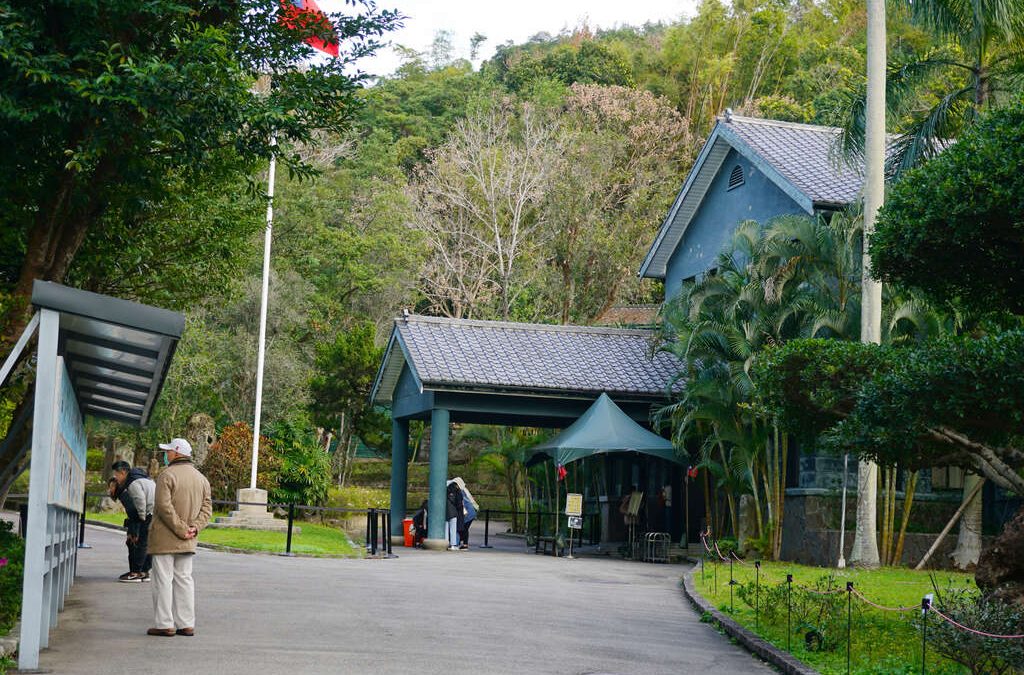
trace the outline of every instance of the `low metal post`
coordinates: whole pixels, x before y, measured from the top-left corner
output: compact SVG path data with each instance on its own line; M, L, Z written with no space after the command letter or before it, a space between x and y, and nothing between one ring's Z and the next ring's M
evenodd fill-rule
M535 554L539 552L539 542L541 534L541 515L542 511L538 510L536 520L535 548Z
M730 613L734 613L734 600L733 596L734 594L733 587L736 583L734 577L734 563L732 557L730 557L730 578L729 582L730 594Z
M377 552L377 518L376 509L369 509L370 533L370 547L372 556L376 556Z
M719 562L717 558L713 560L714 583L714 594L717 598L718 578L718 572Z
M847 675L851 674L851 647L852 643L851 638L852 608L852 600L853 582L848 581L846 587L848 598L847 634Z
M87 503L88 494L83 493L83 506L79 526L79 534L77 548L82 549L88 549L92 548L89 544L85 543L85 527Z
M290 502L288 510L288 521L285 556L292 556L293 554L291 550L292 544L293 530L294 514L295 504Z
M485 524L484 543L479 548L493 548L489 543L489 536L490 514L491 513L490 509L485 509L484 513L485 517Z
M922 599L921 605L922 609L922 652L921 671L922 675L926 674L927 629L927 624L928 612L931 606L932 594L927 594Z
M786 582L787 584L787 651L792 652L791 641L791 612L792 608L791 601L791 592L793 579L792 574L787 574Z
M23 540L25 539L26 535L28 515L28 503L24 502L19 505L19 533Z
M397 558L398 556L392 553L392 544L390 535L391 529L391 510L389 509L384 513L385 525L383 529L383 536L386 543L386 558Z
M759 583L760 561L755 561L754 566L755 564L755 632L758 632L759 628Z
M365 547L368 552L371 550L371 515L372 509L368 509L366 513L365 536Z

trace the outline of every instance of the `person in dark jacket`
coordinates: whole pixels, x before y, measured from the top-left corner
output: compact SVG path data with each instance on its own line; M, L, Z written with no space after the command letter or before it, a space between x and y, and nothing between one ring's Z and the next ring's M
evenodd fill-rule
M464 511L463 494L461 489L455 481L448 481L446 493L446 512L448 543L449 543L448 550L459 550L459 544L458 533L464 529Z
M418 510L414 513L413 518L414 535L413 539L415 548L423 548L423 542L427 535L427 523L428 501L424 499Z
M124 507L127 517L125 521L126 543L128 550L129 572L120 576L119 581L129 583L149 581L151 560L147 553L148 533L153 511L155 491L155 484L143 468L132 468L126 461L118 461L112 465L113 478L117 485L115 495Z

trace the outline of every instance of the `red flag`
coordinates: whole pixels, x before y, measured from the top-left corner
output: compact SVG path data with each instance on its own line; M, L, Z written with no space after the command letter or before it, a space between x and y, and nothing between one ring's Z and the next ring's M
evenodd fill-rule
M281 12L279 16L279 22L287 28L305 33L314 32L319 35L330 34L331 38L326 41L316 35L305 38L304 42L318 50L335 57L339 56L339 47L334 27L329 18L319 7L314 0L281 0Z
M564 480L567 474L567 468L562 465L558 465L557 470L557 475L558 481Z

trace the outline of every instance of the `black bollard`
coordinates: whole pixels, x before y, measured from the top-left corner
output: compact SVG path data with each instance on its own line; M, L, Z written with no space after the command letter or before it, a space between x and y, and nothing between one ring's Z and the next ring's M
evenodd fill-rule
M371 549L371 513L372 509L368 509L366 513L365 540L365 547L368 553Z
M493 548L489 543L489 535L490 513L490 509L485 509L484 516L485 514L485 526L484 543L479 548Z
M26 502L19 505L19 533L23 540L25 539L26 535L28 516L28 504Z
M377 509L370 509L370 555L377 555Z
M292 544L293 530L294 514L295 504L290 502L288 510L288 523L287 527L286 550L284 554L286 556L292 556L294 555L291 550Z
M385 525L383 529L386 545L386 558L397 558L398 556L392 552L392 543L390 534L391 532L391 510L387 509L383 514Z
M539 552L541 531L541 511L538 510L536 520L535 550L535 554Z
M85 527L87 503L87 494L83 493L83 506L80 518L79 536L77 548L82 549L88 549L92 548L89 544L85 543ZM27 502L26 504L26 514L27 512Z

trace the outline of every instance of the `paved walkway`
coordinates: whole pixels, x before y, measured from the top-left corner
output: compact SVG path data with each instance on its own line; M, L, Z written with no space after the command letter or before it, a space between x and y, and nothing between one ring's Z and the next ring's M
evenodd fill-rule
M152 619L150 584L119 584L112 580L125 568L123 533L90 527L85 538L95 548L80 552L78 578L39 667L58 673L110 675L152 673L281 674L355 673L394 674L517 673L612 674L705 673L719 675L772 671L697 619L676 585L684 567L588 558L568 560L501 550L438 552L398 549L399 560L310 559L200 551L195 562L198 624L196 638L145 636Z

